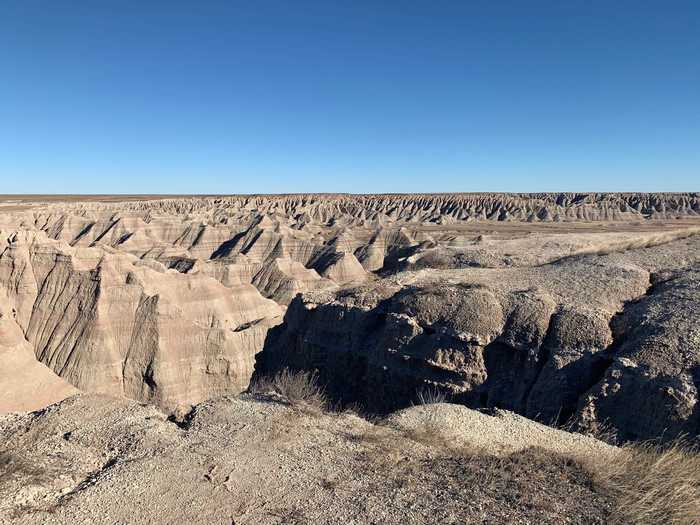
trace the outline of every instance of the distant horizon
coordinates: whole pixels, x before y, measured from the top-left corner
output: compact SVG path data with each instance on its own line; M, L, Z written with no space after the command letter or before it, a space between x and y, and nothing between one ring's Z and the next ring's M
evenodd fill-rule
M0 90L0 192L17 194L188 195L238 195L326 193L471 193L559 193L558 188L600 188L572 193L681 192L700 183L700 3L688 0L637 3L630 0L571 3L542 0L519 3L418 1L395 5L359 0L347 5L312 0L296 3L268 0L253 3L168 1L99 3L78 0L67 4L10 0L0 4L0 70L5 73Z
M356 196L361 197L384 196L409 196L432 195L560 195L568 194L587 195L607 195L611 194L630 195L683 195L696 196L700 195L700 191L539 191L531 192L509 191L467 191L441 192L383 192L363 193L341 192L302 192L280 193L179 193L175 194L157 193L52 193L48 194L36 193L0 193L0 200L4 198L49 198L72 197L113 197L136 198L178 198L235 197L273 197L296 196Z

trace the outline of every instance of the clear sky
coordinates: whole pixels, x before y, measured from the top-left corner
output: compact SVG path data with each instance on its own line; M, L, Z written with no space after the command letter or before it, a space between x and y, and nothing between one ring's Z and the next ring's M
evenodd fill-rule
M1 0L0 5L0 193L231 193L494 191L700 191L700 4L699 0L485 1L220 1Z

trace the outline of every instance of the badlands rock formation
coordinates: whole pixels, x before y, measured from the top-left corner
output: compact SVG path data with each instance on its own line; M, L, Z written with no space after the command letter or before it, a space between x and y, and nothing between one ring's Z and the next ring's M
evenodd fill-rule
M37 360L31 345L25 338L20 326L3 312L0 316L0 397L4 411L20 412L36 410L80 392L63 379L59 377L43 364Z
M186 275L165 268L162 264L117 251L109 247L77 247L47 238L44 232L27 230L5 234L6 245L0 255L1 313L5 324L13 326L14 332L1 340L4 356L26 351L17 339L29 345L38 360L80 390L107 393L155 403L166 408L174 408L179 404L196 402L221 393L244 390L248 385L255 353L261 349L268 326L279 321L281 310L277 304L265 298L250 284L226 286L203 274ZM13 376L23 370L20 362L10 361ZM11 405L1 407L6 411L16 408Z
M361 403L370 411L385 412L410 405L419 392L435 389L470 407L507 409L549 423L573 423L584 429L611 424L623 440L699 432L700 345L697 331L700 212L700 195L687 194L486 194L358 196L330 195L170 198L110 198L26 197L6 198L0 207L0 346L5 376L22 385L21 374L37 377L34 393L24 393L5 379L0 387L14 394L2 397L0 412L36 408L80 390L126 397L174 411L214 396L246 390L253 373L270 374L287 367L318 371L330 394L341 403Z
M318 194L239 196L218 196L195 198L163 198L104 196L66 198L61 196L9 196L4 199L6 207L21 208L40 204L59 202L59 208L65 210L67 201L71 201L70 208L78 212L99 208L117 211L151 211L173 215L202 212L222 218L232 214L261 213L268 216L290 217L297 224L341 222L359 225L368 221L449 223L454 221L479 220L545 222L554 221L603 221L651 219L672 219L680 217L696 217L700 212L700 192L686 193L537 193L524 194L510 193L349 195L345 194Z
M417 394L426 388L438 390L452 400L476 408L505 408L548 423L574 422L583 428L611 425L622 439L640 439L700 433L700 334L697 321L700 310L700 236L652 247L605 255L569 257L536 267L474 268L404 272L365 285L336 292L306 293L292 301L283 323L270 331L265 348L256 363L258 374L269 374L282 368L318 370L334 398L349 403L360 403L371 411L388 412L415 402Z

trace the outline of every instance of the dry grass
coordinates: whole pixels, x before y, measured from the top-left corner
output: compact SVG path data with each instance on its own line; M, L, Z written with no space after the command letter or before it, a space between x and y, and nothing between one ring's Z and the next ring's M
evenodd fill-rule
M678 440L669 444L661 445L653 443L632 443L622 446L614 455L591 453L589 457L578 457L574 459L542 451L538 453L544 462L545 455L551 462L562 461L566 464L579 465L587 472L593 482L594 491L610 502L608 522L621 524L652 525L662 523L670 525L700 525L700 450L686 441ZM419 427L405 433L405 437L437 451L439 456L460 460L479 458L479 463L489 463L490 467L481 472L479 482L491 486L503 471L511 468L511 463L517 460L518 454L503 456L498 459L482 450L456 445L446 438L442 429L444 422L428 417ZM374 441L379 456L386 461L393 456L390 449L402 441L382 436L368 436L368 441ZM600 437L615 439L609 429L603 429ZM533 484L539 475L537 471L532 470Z
M447 396L440 390L436 387L425 387L419 390L416 395L417 400L419 405L425 405L432 404L443 403L448 401Z
M583 427L578 420L574 417L565 423L558 425L556 416L548 425L561 430L571 433L581 434L598 440L613 446L617 446L621 444L616 428L607 422L593 422Z
M560 485L575 478L580 490L585 486L585 477L575 473L585 471L593 482L594 491L602 498L597 502L607 507L596 511L604 511L609 522L642 525L663 524L674 525L700 525L700 454L696 448L681 440L662 446L651 443L626 444L613 456L592 454L586 459L573 459L542 451L526 453L527 461L519 459L522 453L497 457L478 449L456 445L443 433L444 423L438 416L426 418L419 427L407 433L376 424L357 438L366 446L363 455L368 467L389 476L395 472L397 485L409 490L412 479L421 480L423 475L411 471L411 466L421 470L415 462L406 462L405 437L433 451L435 461L459 463L460 476L465 476L464 468L471 472L468 481L491 490L507 493L512 487L505 481L518 472L516 478L520 479L518 491L523 490L530 484L538 490L551 490L545 479L540 479L539 469L549 464L548 476L561 473ZM292 372L286 369L271 377L260 380L250 389L254 393L276 393L292 406L321 411L329 406L314 373ZM426 388L417 393L418 403L425 405L444 402L446 398L437 388ZM610 428L600 427L589 433L609 443L616 442L616 437ZM525 505L546 510L544 502L532 500ZM528 467L533 465L530 482L526 481Z
M621 241L603 245L587 247L577 250L570 254L556 260L561 261L573 257L589 255L597 255L601 256L624 252L630 250L655 247L675 241L692 237L700 234L700 229L696 228L686 229L659 233L651 236ZM550 261L548 264L555 261Z
M444 430L444 421L431 414L427 417L421 419L420 423L410 430L403 431L406 437L425 446L435 448L447 454L454 455L472 455L483 452L471 446L466 449L461 445L457 444L453 439L450 439Z
M323 388L319 385L316 373L298 371L294 372L286 368L272 376L260 377L248 388L251 394L265 395L274 394L280 397L291 406L313 412L323 412L328 406L328 401Z
M634 523L639 525L664 523L670 525L700 525L700 455L697 448L681 440L662 446L653 443L631 444L623 446L613 462L599 458L590 458L588 468L593 474L597 484L601 489L611 494L614 502L613 517L616 523Z
M367 494L384 499L391 512L399 513L410 509L420 523L579 523L602 524L609 513L610 504L607 495L593 491L590 475L577 462L533 447L515 454L494 455L475 447L457 446L444 439L436 420L417 430L406 433L386 426L376 425L356 437L364 445L356 457Z

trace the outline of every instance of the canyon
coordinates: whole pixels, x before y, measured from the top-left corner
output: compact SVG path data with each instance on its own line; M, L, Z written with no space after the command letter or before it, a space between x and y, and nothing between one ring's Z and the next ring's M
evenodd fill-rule
M700 194L561 194L514 194L193 196L0 196L0 523L167 523L184 519L192 523L653 523L672 518L674 523L691 523L698 514L697 455L688 451L700 434ZM650 439L671 452L644 448Z
M436 391L453 402L479 409L503 408L548 424L568 424L585 431L611 426L624 441L700 434L700 335L696 323L700 296L700 197L690 194L554 194L308 195L225 197L4 197L0 209L0 346L3 363L3 411L32 410L79 391L106 394L154 404L172 414L219 395L244 392L253 378L287 369L316 372L330 396L341 405L357 404L377 415L410 406L422 391Z

